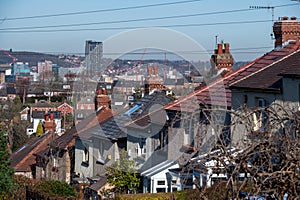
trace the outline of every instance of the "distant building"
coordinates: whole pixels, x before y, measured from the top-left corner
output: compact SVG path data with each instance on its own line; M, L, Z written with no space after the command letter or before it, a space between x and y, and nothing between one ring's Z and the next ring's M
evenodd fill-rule
M21 62L16 62L11 65L11 75L20 76L30 76L30 70L28 62L25 63Z
M75 115L75 124L76 124L84 119L88 116L94 113L95 113L95 103L93 99L89 98L85 99L83 99L76 104Z
M57 78L59 76L59 72L60 66L59 66L55 64L53 64L52 67L52 71Z
M147 70L147 76L145 82L145 92L146 94L150 94L155 90L161 91L163 88L163 82L164 84L163 78L161 78L158 74L158 65L152 66L153 65L148 65Z
M0 84L6 83L5 82L5 71L0 71Z
M100 62L103 55L103 44L104 43L95 41L88 40L86 41L85 50L85 57L86 69L86 73L90 76L92 76L97 71L99 71L100 66Z
M52 104L44 100L37 101L36 99L36 102L32 105L31 106L30 114L32 114L33 111L43 111L47 112L51 111L55 111L56 109Z
M45 131L48 130L55 130L55 134L56 132L59 136L62 132L61 127L61 113L58 111L51 111L47 112L43 111L35 111L37 110L33 111L31 117L33 126L28 126L33 128L33 132L36 132L39 122L43 122L43 126Z
M233 67L234 60L229 50L229 43L225 43L224 46L224 50L223 48L223 44L218 44L218 48L214 50L214 54L211 57L211 61L213 69L215 70L214 73L223 72L224 74L232 71L232 65Z
M37 70L39 75L40 79L43 80L51 78L52 77L47 76L45 73L49 72L53 72L52 71L53 64L52 61L48 61L46 60L43 62L38 62Z
M57 107L57 110L61 112L62 114L62 116L67 116L65 115L72 114L73 116L73 107L66 103L65 103L61 104L61 105Z

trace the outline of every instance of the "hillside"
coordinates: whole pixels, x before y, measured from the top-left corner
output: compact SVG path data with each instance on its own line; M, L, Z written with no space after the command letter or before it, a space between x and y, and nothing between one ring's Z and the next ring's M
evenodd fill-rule
M12 51L13 52L8 52L10 55L16 58L18 62L28 62L30 67L32 66L36 66L37 64L37 62L41 62L47 60L51 61L61 67L75 67L79 66L79 63L77 63L69 61L65 61L64 59L60 59L58 55L54 55L41 53L33 52L20 51L16 52ZM13 59L6 54L2 51L0 51L0 64L5 64L12 63Z

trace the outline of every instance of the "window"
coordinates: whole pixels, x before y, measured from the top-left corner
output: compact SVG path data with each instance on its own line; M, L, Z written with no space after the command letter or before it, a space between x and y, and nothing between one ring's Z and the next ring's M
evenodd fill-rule
M267 115L264 109L267 105L267 101L263 98L257 97L255 99L255 104L257 108L257 110L254 114L253 112L253 118L254 126L253 130L256 131L263 131L265 130L265 126L267 122Z
M164 188L156 188L157 192L158 193L162 192L166 192L166 189Z
M83 152L83 161L84 163L88 163L89 161L89 154L88 147L89 149L88 145L85 145Z
M165 185L165 181L157 181L157 185Z
M101 140L99 143L98 156L99 159L103 159L104 148L103 147L103 143Z
M55 156L53 159L53 165L54 167L58 167L58 160Z

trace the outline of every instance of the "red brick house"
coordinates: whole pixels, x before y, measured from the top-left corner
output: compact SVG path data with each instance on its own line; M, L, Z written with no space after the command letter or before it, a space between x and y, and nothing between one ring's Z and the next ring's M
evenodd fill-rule
M65 103L61 104L61 105L57 107L57 110L61 112L62 114L62 116L67 116L65 115L72 114L73 116L73 107L70 105L66 103Z

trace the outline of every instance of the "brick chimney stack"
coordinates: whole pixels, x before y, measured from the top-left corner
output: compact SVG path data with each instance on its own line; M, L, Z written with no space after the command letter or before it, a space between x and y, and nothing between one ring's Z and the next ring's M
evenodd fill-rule
M49 114L45 114L44 117L45 121L44 122L44 127L45 131L51 131L55 132L56 128L56 125L54 117L54 113L49 112L51 113Z
M221 43L217 45L218 48L214 50L214 55L211 56L211 61L212 67L213 67L215 72L213 73L217 73L217 70L225 69L226 71L227 72L222 74L225 74L232 71L232 67L234 62L234 60L230 52L229 47L229 43L225 43L224 46L224 50L223 48L223 44Z
M153 66L148 65L147 70L147 74L149 78L152 74Z
M218 44L218 49L217 54L222 54L223 53L222 44L220 44L222 43Z
M154 75L157 76L158 76L158 66L157 65L153 67Z
M225 43L224 45L225 49L225 53L224 51L225 54L230 54L229 49L229 43Z
M280 17L279 20L275 22L273 26L273 30L275 38L275 48L278 47L280 47L285 43L291 40L298 41L300 40L300 21L297 21L297 18L293 16L294 17L290 17L290 19L286 16L282 17Z
M111 101L108 95L107 94L107 90L104 88L100 88L102 89L97 90L96 103L95 101L96 105L95 108L96 110L102 106L106 108L110 108L110 103Z

